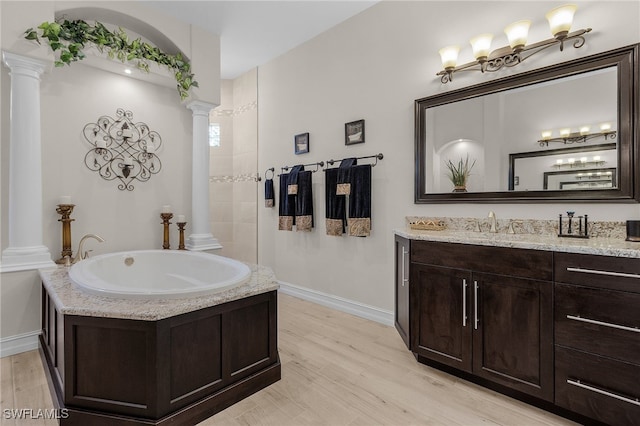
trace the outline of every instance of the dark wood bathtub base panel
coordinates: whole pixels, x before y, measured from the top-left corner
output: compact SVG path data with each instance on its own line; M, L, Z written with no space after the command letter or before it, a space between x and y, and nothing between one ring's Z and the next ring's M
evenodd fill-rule
M196 424L265 388L281 379L281 365L278 358L278 362L236 383L159 420L153 420L121 416L105 413L88 411L65 406L61 399L61 395L55 386L48 369L45 369L56 410L65 409L69 417L60 419L60 426L158 426L182 424ZM45 350L40 350L41 356L48 362Z
M61 420L61 424L141 424L158 425L176 421L187 422L204 419L280 379L280 364L277 349L277 292L273 291L157 321L147 321L59 314L45 290L43 296L43 332L40 338L41 353L45 360L50 386L54 391L59 408L65 408L70 417Z

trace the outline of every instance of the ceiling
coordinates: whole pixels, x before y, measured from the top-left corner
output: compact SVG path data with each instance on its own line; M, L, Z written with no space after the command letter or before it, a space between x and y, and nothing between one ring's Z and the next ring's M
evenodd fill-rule
M146 5L183 21L194 24L220 36L221 50L221 78L232 79L255 67L261 65L295 47L375 4L378 0L319 1L305 0L283 1L189 1L145 0Z

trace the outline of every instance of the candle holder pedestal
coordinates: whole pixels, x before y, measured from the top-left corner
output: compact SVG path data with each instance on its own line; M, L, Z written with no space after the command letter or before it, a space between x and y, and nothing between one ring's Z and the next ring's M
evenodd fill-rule
M178 250L186 250L185 246L184 235L184 229L187 223L188 222L177 222L177 225L179 229L179 245Z
M72 212L75 205L73 204L59 204L56 209L56 212L62 216L58 221L62 223L62 248L61 257L55 261L58 264L68 264L68 260L64 258L73 259L71 243L71 222L75 220L70 218Z
M173 213L161 213L160 216L161 217L163 222L161 223L164 225L163 244L163 249L170 249L169 232L170 219L173 217Z

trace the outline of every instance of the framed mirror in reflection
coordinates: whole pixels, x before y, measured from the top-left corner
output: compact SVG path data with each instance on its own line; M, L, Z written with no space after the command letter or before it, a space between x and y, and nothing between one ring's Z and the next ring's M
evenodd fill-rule
M534 191L545 190L612 189L617 187L617 143L612 143L592 145L581 141L580 146L564 148L509 154L509 168L508 191ZM595 185L595 180L599 177L603 179L608 179L608 184ZM591 180L591 184L586 183Z
M497 202L562 200L567 201L639 201L639 174L633 174L638 167L638 131L638 93L638 45L628 47L421 99L416 101L416 166L415 203L484 201ZM456 191L446 172L446 163L468 157L475 162L464 192ZM602 179L588 178L588 173L606 173Z

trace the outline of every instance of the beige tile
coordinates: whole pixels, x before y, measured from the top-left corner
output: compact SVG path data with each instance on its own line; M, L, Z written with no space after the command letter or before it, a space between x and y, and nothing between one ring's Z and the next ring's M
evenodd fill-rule
M212 202L210 208L210 217L212 221L217 222L233 222L234 218L234 203L226 201L219 201L215 202Z
M234 192L233 183L225 183L210 183L209 185L210 203L217 202L232 202Z

